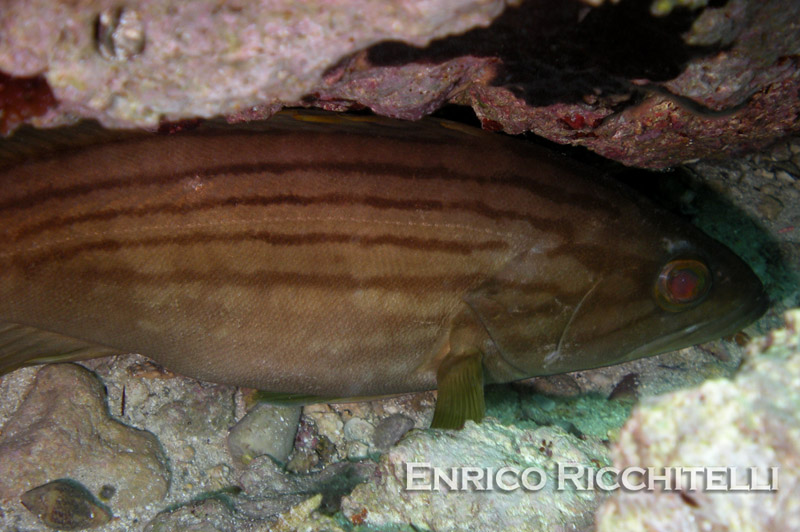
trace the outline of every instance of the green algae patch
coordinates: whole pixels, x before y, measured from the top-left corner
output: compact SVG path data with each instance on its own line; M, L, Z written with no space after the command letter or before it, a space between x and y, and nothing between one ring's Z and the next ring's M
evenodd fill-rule
M520 392L509 386L493 386L486 389L487 416L493 417L505 425L515 425L522 428L541 426L557 426L574 435L581 437L588 436L602 440L613 439L629 417L635 401L633 398L609 399L599 394L590 393L566 397L552 396L525 391Z

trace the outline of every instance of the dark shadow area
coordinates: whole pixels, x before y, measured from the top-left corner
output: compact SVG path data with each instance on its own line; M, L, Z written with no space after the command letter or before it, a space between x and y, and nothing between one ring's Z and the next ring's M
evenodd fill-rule
M680 167L665 172L650 172L620 166L617 170L611 172L611 177L623 183L662 208L682 216L713 238L723 243L745 261L761 279L772 301L780 301L795 294L800 286L800 280L789 264L777 241L750 215L734 204L725 196L694 176L690 171Z
M668 80L677 76L692 58L717 52L717 47L691 47L681 38L703 10L676 9L667 17L654 17L649 12L651 0L623 0L617 4L608 3L598 8L590 8L577 0L528 0L518 7L509 8L487 28L475 29L464 34L436 40L423 49L396 42L381 43L367 50L370 63L377 66L395 66L411 63L439 64L461 56L498 57L502 63L492 85L507 87L533 107L555 103L579 101L587 94L626 94L630 92L629 79L646 79L654 82ZM724 1L712 1L711 6L725 5Z

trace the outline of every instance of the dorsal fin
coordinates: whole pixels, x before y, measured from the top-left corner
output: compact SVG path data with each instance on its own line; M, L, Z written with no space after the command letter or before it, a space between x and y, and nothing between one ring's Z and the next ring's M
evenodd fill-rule
M95 121L83 121L77 124L48 129L38 129L28 125L23 126L18 129L9 137L4 138L0 137L0 169L15 165L24 161L55 155L64 152L68 152L88 146L123 140L149 134L140 130L111 130L105 129Z
M117 354L121 351L82 340L32 327L4 321L0 321L0 376L24 366L49 363L66 362L88 359Z

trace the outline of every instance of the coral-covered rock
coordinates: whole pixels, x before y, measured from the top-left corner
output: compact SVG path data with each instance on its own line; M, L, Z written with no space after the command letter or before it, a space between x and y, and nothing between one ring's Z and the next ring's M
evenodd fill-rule
M0 12L0 70L16 76L44 75L61 105L61 111L99 118L106 125L156 124L162 117L171 119L232 113L260 103L293 102L312 91L324 72L344 56L383 40L402 40L422 47L432 39L487 24L506 6L502 0L397 0L390 2L373 2L368 0L244 2L209 0L186 2L172 0L137 2L122 7L92 0L57 3L46 1L5 1Z
M615 467L691 467L699 464L737 468L743 476L750 467L761 473L755 484L768 485L770 467L778 468L777 491L748 491L664 490L658 482L654 491L619 491L607 500L597 514L598 532L639 531L645 523L653 531L800 530L800 502L795 494L800 490L800 353L800 309L786 314L786 328L753 341L748 349L749 358L736 379L709 381L698 387L645 400L625 426L613 454ZM740 485L743 477L737 477Z
M340 509L342 497L350 493L355 486L368 480L375 470L375 463L371 461L353 462L339 462L329 465L321 470L306 474L295 474L285 471L268 457L264 456L253 460L239 478L239 484L243 491L242 496L232 503L243 514L256 518L268 518L285 511L311 496L318 494L322 495L321 504L329 515Z
M93 0L68 3L7 1L0 13L0 70L16 77L41 75L59 102L54 108L44 91L35 91L22 108L39 110L22 117L41 125L53 125L79 117L93 117L110 126L156 125L159 121L223 115L234 121L268 117L285 105L315 106L334 110L370 108L380 114L416 120L449 102L473 107L484 128L515 133L530 131L557 142L581 145L629 165L660 168L699 158L716 157L764 148L776 139L800 130L800 28L785 21L800 19L800 3L793 0L731 0L722 5L701 0L664 0L619 2L543 0L520 3L500 0L395 0L388 4L356 0L339 0L321 9L309 2L234 3L212 0L183 3L170 0L140 2L133 6L111 8ZM18 108L0 97L0 111L11 117Z
M248 525L253 525L246 520L240 520L223 500L216 498L208 498L203 500L192 502L159 514L144 527L144 532L170 532L182 530L204 532L235 532L248 529Z
M508 427L488 419L479 425L469 421L462 431L422 431L412 432L380 459L378 469L370 483L356 486L352 494L343 500L343 511L353 523L381 527L410 524L413 528L443 531L468 530L590 530L593 512L605 494L599 491L575 491L570 484L558 491L555 473L558 463L578 465L594 468L608 460L605 447L590 440L583 441L556 427L526 428ZM453 467L474 466L485 471L489 468L495 472L504 467L520 469L536 468L544 473L544 482L539 490L518 489L506 490L496 488L481 490L467 484L468 490L453 492L445 486L440 490L407 490L408 482L417 487L433 483L430 478L410 481L406 474L408 463L426 464L440 468L447 473ZM534 487L541 480L537 473L530 473L529 485ZM485 474L480 486L485 488L487 480Z
M72 364L44 366L39 372L32 389L20 407L5 424L0 439L0 499L6 502L17 501L24 492L54 479L69 478L82 484L98 495L104 486L112 486L116 491L108 505L114 510L127 509L161 501L167 492L170 477L165 458L156 439L152 434L123 425L109 417L102 384L88 370Z

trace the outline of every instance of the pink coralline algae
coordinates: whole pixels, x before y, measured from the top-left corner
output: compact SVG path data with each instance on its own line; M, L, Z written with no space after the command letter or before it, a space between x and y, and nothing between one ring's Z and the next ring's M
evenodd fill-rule
M284 106L314 106L331 110L370 109L379 114L415 120L449 103L471 106L484 128L515 134L530 131L557 142L582 146L629 165L661 168L696 159L723 157L763 148L780 138L800 130L800 27L787 21L800 19L800 3L790 0L707 2L592 1L530 0L522 3L499 0L399 0L377 3L360 0L341 0L316 4L288 2L242 3L205 0L190 3L153 0L111 10L91 0L67 3L7 1L0 11L0 70L15 77L40 75L50 87L59 105L31 121L45 127L88 116L114 127L155 126L160 122L224 115L232 121L266 118Z

